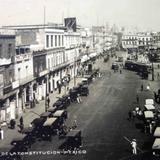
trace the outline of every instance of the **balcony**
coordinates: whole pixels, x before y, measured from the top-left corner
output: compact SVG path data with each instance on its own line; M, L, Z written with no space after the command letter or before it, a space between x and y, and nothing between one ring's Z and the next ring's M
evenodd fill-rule
M14 89L19 87L19 81L18 80L13 82L12 83L12 88Z
M8 83L10 84L5 85L3 89L3 94L6 94L12 91L12 83Z
M29 60L31 58L31 54L22 54L20 55L16 55L15 60L17 62L26 61L24 60Z

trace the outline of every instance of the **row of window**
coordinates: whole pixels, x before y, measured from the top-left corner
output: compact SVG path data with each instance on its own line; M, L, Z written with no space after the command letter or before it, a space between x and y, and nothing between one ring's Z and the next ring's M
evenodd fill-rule
M126 45L139 45L143 44L144 45L148 45L149 43L148 42L140 41L139 42L133 41L123 41L123 44Z
M58 54L54 54L53 57L48 58L48 69L49 69L63 63L63 55L62 54L64 53L60 53Z
M143 38L131 37L125 37L124 40L133 40L146 41L151 41L153 39L151 38Z
M62 35L46 35L46 48L55 47L59 47L64 46L64 36Z

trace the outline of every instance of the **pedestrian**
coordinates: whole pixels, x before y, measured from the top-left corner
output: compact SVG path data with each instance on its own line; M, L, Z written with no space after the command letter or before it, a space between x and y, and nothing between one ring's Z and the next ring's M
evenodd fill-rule
M77 120L75 119L73 123L73 128L77 128Z
M152 134L153 128L152 123L149 124L150 134Z
M19 120L21 126L22 124L23 126L23 117L21 116Z
M11 129L15 129L16 121L13 119L11 119L10 122L10 127Z
M131 143L132 148L132 152L135 156L137 153L137 144L136 139L133 139Z
M160 66L158 63L158 68L159 70Z
M18 125L19 129L19 131L21 134L24 128L24 125L23 124L21 125L22 124Z
M150 85L148 84L146 89L149 90L150 90Z
M50 101L49 94L47 94L47 98L46 99L48 107L48 109L50 105Z
M141 86L141 91L143 91L143 83Z
M139 96L137 94L136 97L137 103L139 103Z
M79 93L78 95L77 93L77 102L80 103L82 102L82 100Z
M120 73L121 75L122 71L120 68Z
M132 112L130 110L128 113L129 120L133 119L132 118Z
M0 139L3 140L4 138L4 131L1 127L0 129Z
M134 109L132 112L132 118L133 122L136 116L136 111Z

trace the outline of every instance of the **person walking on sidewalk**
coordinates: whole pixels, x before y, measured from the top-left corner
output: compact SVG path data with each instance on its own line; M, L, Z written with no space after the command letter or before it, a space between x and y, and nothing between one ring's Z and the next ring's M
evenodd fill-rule
M23 121L23 117L21 116L19 120L20 124L20 125L24 125Z
M3 140L4 138L4 131L1 127L0 129L0 139Z
M48 108L49 108L50 104L50 101L49 94L47 94L46 100Z

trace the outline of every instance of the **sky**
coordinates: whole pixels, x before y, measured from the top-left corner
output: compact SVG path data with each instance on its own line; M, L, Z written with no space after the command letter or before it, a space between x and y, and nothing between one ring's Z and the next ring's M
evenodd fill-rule
M77 24L84 26L103 25L107 24L111 26L115 24L120 27L124 27L129 29L148 30L160 31L160 0L0 0L0 26L6 25L39 24L44 24L44 5L46 9L46 22L61 23L63 18L70 17L77 17Z

